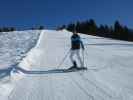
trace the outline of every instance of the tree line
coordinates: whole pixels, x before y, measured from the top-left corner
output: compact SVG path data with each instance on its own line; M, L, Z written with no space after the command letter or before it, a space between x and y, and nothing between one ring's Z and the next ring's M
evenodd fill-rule
M133 41L133 30L128 28L127 26L123 25L121 25L119 21L115 21L114 25L110 26L106 25L102 25L102 24L98 26L94 20L92 19L84 21L79 22L78 20L76 23L71 23L67 25L63 25L60 27L58 27L58 30L63 29L67 29L67 30L72 32L77 31L75 32L91 35L105 37L116 39L129 41Z
M1 27L0 30L0 32L6 32L15 31L17 29L14 27Z
M9 32L16 31L19 30L15 27L0 27L0 32ZM41 30L45 29L44 26L41 25L39 26L28 28L31 30Z

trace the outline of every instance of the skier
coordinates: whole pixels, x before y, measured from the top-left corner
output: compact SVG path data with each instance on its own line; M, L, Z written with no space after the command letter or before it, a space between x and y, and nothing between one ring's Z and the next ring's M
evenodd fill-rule
M71 37L71 46L70 55L70 59L73 65L73 66L69 68L70 70L73 69L84 69L84 67L85 69L84 64L80 56L80 49L81 47L83 51L84 50L84 46L82 41L81 40L80 35L79 37L78 33L75 32L77 31L74 31L72 36ZM80 67L78 67L76 62L73 57L75 56L73 55L76 55L78 60L80 63Z

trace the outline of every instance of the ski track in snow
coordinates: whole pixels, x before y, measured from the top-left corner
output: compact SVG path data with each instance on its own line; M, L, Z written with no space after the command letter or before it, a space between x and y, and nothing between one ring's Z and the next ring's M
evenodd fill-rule
M10 91L4 92L2 97L0 94L0 100L133 100L133 85L132 87L133 82L132 78L133 72L133 67L132 69L133 62L132 57L133 59L133 52L132 54L133 46L132 48L133 43L115 40L92 36L81 35L83 42L88 45L85 45L86 50L85 51L85 64L88 68L88 70L84 71L65 73L41 74L35 75L37 74L31 74L33 75L28 74L18 73L13 73L9 79L10 82L6 82L8 87ZM26 57L22 61L18 66L27 70L48 70L57 68L68 68L71 64L68 56L62 65L58 67L58 65L70 47L70 39L71 33L65 30L61 31L57 31L43 30L41 34L37 44L33 49L29 51ZM2 91L1 89L0 87L0 91Z

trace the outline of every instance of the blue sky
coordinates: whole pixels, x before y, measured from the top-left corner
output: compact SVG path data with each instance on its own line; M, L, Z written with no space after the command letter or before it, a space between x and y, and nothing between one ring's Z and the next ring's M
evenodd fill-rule
M71 22L74 22L78 20L84 21L85 20L92 18L99 24L106 24L111 25L113 24L115 20L119 20L122 24L126 25L131 28L133 28L133 12L132 14L133 6L133 1L131 0L0 0L0 26L14 26L20 28L33 27L31 26L43 25L47 27L45 28L55 28L55 27L63 24L67 24Z

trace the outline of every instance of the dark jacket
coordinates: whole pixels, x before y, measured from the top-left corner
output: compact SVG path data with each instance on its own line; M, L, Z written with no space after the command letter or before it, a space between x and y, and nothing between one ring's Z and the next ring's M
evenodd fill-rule
M71 49L74 50L79 49L82 47L83 50L84 48L84 46L82 41L81 40L80 36L77 34L73 34L71 37ZM81 44L81 47L80 46Z

